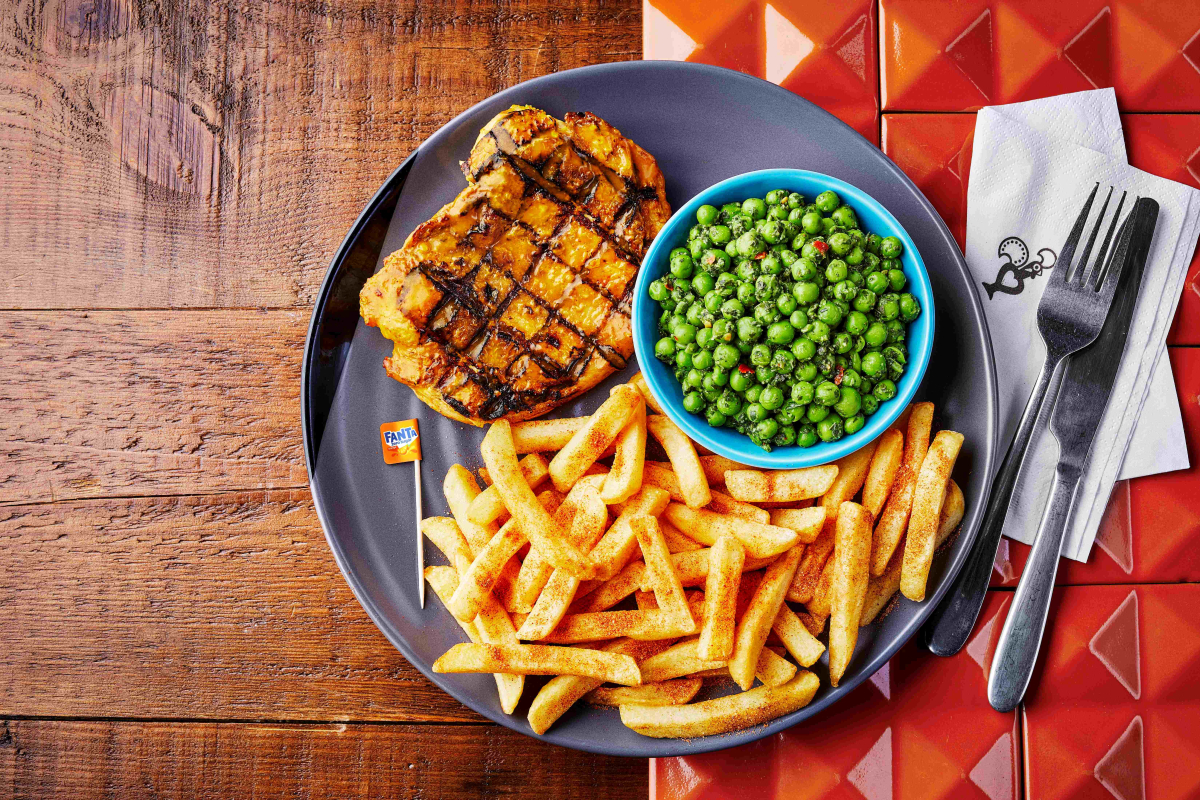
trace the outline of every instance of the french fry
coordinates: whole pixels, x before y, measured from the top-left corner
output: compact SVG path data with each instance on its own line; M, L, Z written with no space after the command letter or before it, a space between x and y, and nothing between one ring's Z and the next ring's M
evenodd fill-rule
M860 625L870 624L886 607L899 590L903 556L903 551L895 553L883 576L873 576L870 581L862 615L860 621ZM958 527L965 513L965 501L961 488L951 479L948 484L939 519L937 538L937 547L941 545Z
M629 564L619 573L611 579L603 583L593 591L580 598L577 590L576 600L568 611L572 613L584 613L605 611L615 606L638 590L642 584L646 570L644 561L634 561Z
M736 621L735 617L737 593L745 558L744 550L737 538L727 534L720 537L708 553L709 566L705 589L704 621L698 641L698 656L704 660L713 661L727 661L733 654Z
M598 687L587 694L583 699L588 703L599 706L615 707L622 705L642 705L657 706L686 704L698 693L703 683L702 679L694 677L686 677L653 684L647 684L637 687Z
M873 442L835 462L839 469L837 476L827 492L821 498L820 505L825 508L826 518L821 532L807 548L786 599L793 602L806 603L811 599L821 573L834 547L834 534L836 519L841 503L854 497L863 486L877 444Z
M901 577L901 592L911 600L920 601L924 599L927 581L935 550L938 522L947 484L964 439L961 433L943 430L938 432L931 443L924 459L913 490L911 515L905 543Z
M457 574L452 567L442 566L432 566L425 569L425 578L445 606L456 589L458 584ZM519 702L524 686L524 676L497 673L494 675L502 708L505 713L512 714ZM473 643L484 643L484 639L475 621L456 620Z
M484 600L490 593L497 578L505 566L528 540L513 520L509 520L479 552L460 581L454 595L445 605L459 621L470 621L476 617Z
M637 539L627 520L636 514L645 514L657 517L663 513L669 502L669 495L657 487L644 484L629 501L620 506L620 514L588 556L596 578L607 580L619 573L632 560L637 548Z
M719 734L751 727L793 712L805 706L811 701L820 685L816 675L806 670L798 673L791 681L779 687L761 686L745 692L681 706L661 706L625 705L620 707L621 721L639 734L658 738L673 737L689 738Z
M475 477L464 467L455 463L449 468L443 481L443 491L452 514L470 549L472 556L484 548L496 532L497 526L489 524L477 524L470 519L469 510L473 502L481 493Z
M614 388L611 394L551 460L549 466L551 480L559 491L567 491L616 439L638 408L644 406L641 394L632 387L621 385Z
M725 481L725 472L733 470L751 469L748 466L719 455L705 455L700 457L700 462L710 485L723 485Z
M470 522L480 526L486 526L498 520L507 513L499 491L494 485L479 493L469 504L467 515ZM535 453L524 456L519 463L523 475L530 488L536 492L548 476L548 463L541 455Z
M785 684L794 677L797 671L798 667L771 648L763 647L760 652L754 668L754 675L766 686L779 686Z
M819 636L824 632L825 625L827 617L818 618L805 611L796 612L798 618L804 626L814 637Z
M873 575L881 575L907 529L915 484L929 445L934 407L932 403L917 403L912 406L907 428L903 458L892 485L890 494L876 525L873 537L871 571Z
M634 593L635 600L638 610L645 611L654 610L658 610L658 603L653 591L647 591L639 590Z
M507 421L501 420L491 425L481 444L483 458L507 508L536 551L556 568L561 568L580 578L593 577L589 574L591 567L583 553L566 539L566 531L545 509L537 500L520 471L512 441L511 428Z
M635 533L644 559L646 575L650 581L659 607L680 622L680 627L688 634L695 632L695 621L690 613L683 589L672 560L655 518L648 515L635 515L628 520Z
M749 556L763 558L778 555L789 549L799 541L798 533L790 529L751 521L743 518L720 514L672 502L664 512L665 519L679 529L688 531L688 535L704 544L713 545L719 536L729 534L739 539Z
M803 508L779 508L770 510L770 524L780 527L789 528L797 533L799 541L806 544L811 543L818 537L824 525L826 517L826 509L822 506L810 506Z
M709 555L711 548L704 548L699 550L676 553L671 556L677 573L680 577L681 583L685 586L700 586L706 583L710 565ZM761 569L776 560L778 555L766 558L745 557L742 569L743 573Z
M727 514L740 517L764 524L770 524L770 512L755 505L737 500L727 495L717 491L711 491L712 498L708 507L712 511L716 513Z
M661 444L669 459L680 485L680 489L686 505L692 508L698 508L708 505L711 500L711 492L693 443L668 417L661 415L653 415L647 419L648 432Z
M637 406L630 420L619 434L615 443L615 454L611 470L608 475L599 494L606 504L623 502L633 496L642 485L647 433L646 413L645 402Z
M643 375L639 371L628 383L637 388L642 395L647 406L657 414L661 415L665 413L662 407L653 396Z
M806 605L806 609L816 618L828 617L831 612L832 604L832 589L835 559L831 557L826 563L819 578L812 597Z
M453 518L441 517L433 517L422 520L420 525L421 531L445 556L454 565L461 563L470 564L472 560L469 547L458 526Z
M818 661L826 648L807 628L796 613L784 603L772 625L772 631L777 634L787 650L801 667L810 667Z
M673 554L704 549L704 545L692 539L664 520L660 520L659 527L669 550Z
M435 673L475 673L498 672L528 675L577 675L630 686L641 685L642 679L636 663L631 656L597 650L536 645L489 645L460 643L455 645L435 661L432 668Z
M835 548L832 561L831 612L829 622L829 668L831 685L837 686L847 667L857 642L859 623L868 587L872 516L862 505L847 501L842 504L837 520Z
M883 509L902 461L904 445L904 435L899 429L889 428L880 436L862 491L862 504L871 514L873 519L878 517Z
M600 641L623 637L640 640L659 640L684 636L695 629L694 621L689 627L677 616L663 609L640 609L634 610L615 610L564 615L551 633L540 641L550 644L571 644ZM689 608L694 618L703 616L703 602L689 603Z
M698 637L693 637L676 643L668 649L641 662L640 667L644 683L656 683L697 673L705 670L726 668L727 663L723 660L711 661L700 658L698 654Z
M793 548L769 566L754 594L747 609L738 622L733 656L729 663L731 677L745 691L753 685L755 667L773 623L782 605L801 558L802 548Z
M475 622L483 645L493 645L505 647L511 647L519 645L515 627L507 612L491 595L486 595ZM519 674L501 670L507 677L505 685L501 687L500 694L501 705L505 712L511 714L519 701L524 685L524 678Z
M817 497L828 491L838 474L838 467L835 463L822 466L790 470L766 471L752 469L730 470L725 475L725 485L728 492L735 499L748 502L792 502Z
M544 419L525 421L512 424L512 435L516 452L520 453L551 452L561 450L570 440L588 421L587 417Z
M602 685L603 681L595 678L570 675L559 675L549 680L534 698L527 716L532 729L540 736L578 700L594 689ZM598 648L604 652L630 656L636 661L640 661L666 649L670 645L662 642L641 642L625 639L617 639Z

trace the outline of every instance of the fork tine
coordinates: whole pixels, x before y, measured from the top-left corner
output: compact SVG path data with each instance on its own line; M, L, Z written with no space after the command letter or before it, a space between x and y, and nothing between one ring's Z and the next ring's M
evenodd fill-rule
M1114 189L1111 185L1096 220L1081 257L1073 266L1071 279L1079 283L1083 283L1089 270L1089 259L1094 245L1105 218L1106 211Z
M1054 268L1051 272L1051 282L1058 283L1064 283L1070 270L1075 251L1083 232L1093 202L1099 187L1097 182L1076 220L1069 236L1064 245Z
M1130 246L1137 217L1137 201L1121 226L1109 260L1104 266L1103 274L1098 278L1098 284L1096 290L1106 302L1114 295L1124 268L1125 254Z
M1124 191L1114 212L1112 220L1100 249L1096 255L1084 278L1085 284L1098 290L1111 263L1112 254L1109 250L1109 246L1112 241L1114 232L1117 228L1124 202L1128 193Z

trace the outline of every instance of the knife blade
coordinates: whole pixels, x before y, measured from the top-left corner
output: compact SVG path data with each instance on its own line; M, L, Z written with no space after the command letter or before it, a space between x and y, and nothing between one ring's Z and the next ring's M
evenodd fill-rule
M1072 357L1067 366L1049 425L1060 445L1060 462L1083 469L1107 406L1123 356L1159 211L1158 203L1150 198L1138 198L1130 214L1108 264L1116 264L1122 256L1127 259L1112 305L1099 335L1093 343Z

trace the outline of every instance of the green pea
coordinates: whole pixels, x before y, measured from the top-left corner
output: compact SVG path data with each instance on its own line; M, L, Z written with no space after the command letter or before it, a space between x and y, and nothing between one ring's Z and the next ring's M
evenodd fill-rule
M779 243L784 240L785 231L782 223L777 220L768 220L757 229L759 234L766 243L770 245L774 245Z
M784 401L784 394L782 389L777 386L767 386L762 392L758 402L767 410L772 411L781 407Z
M829 324L818 319L812 321L802 329L803 335L818 344L828 342L831 334Z
M748 280L740 283L737 288L736 297L739 301L745 305L751 305L756 301L755 292L755 288L753 280Z
M756 297L760 302L767 301L773 301L779 292L779 282L777 276L768 274L758 276L755 282L755 293Z
M706 404L700 392L696 391L691 391L684 395L683 400L683 408L690 413L697 414L703 411Z
M755 378L758 383L765 385L772 383L776 380L777 374L769 365L756 366L755 371Z
M832 212L841 205L841 200L839 196L831 190L827 190L816 197L814 203L821 212L828 214Z
M875 311L876 318L885 322L898 318L900 310L899 307L899 299L897 295L890 293L886 293L879 298Z
M753 316L755 320L765 328L779 319L779 312L773 303L768 299L755 305Z
M854 309L865 314L873 309L877 299L876 293L868 288L859 289L852 303Z
M793 291L793 295L800 304L807 305L814 303L819 299L820 293L820 287L814 282L806 281L795 284Z
M718 342L728 342L732 340L734 332L734 325L729 319L719 318L713 322L712 330L714 339Z
M790 209L797 209L803 207L804 203L804 196L796 192L792 192L787 195L786 204Z
M858 290L852 281L848 279L841 281L834 285L834 289L833 294L835 299L845 303L849 303L857 296Z
M757 401L750 401L744 410L748 421L756 423L768 417L768 411ZM751 399L747 398L748 402Z
M862 378L860 372L856 369L848 369L843 372L841 386L844 388L859 389L862 384Z
M867 275L866 280L866 288L873 293L877 295L887 292L890 286L886 273L882 272L874 272Z
M884 379L875 385L873 392L874 397L881 402L885 402L895 397L897 390L894 382L889 379Z
M832 212L831 216L838 225L845 228L856 228L858 224L855 212L848 206L843 205Z
M881 352L877 351L869 351L861 358L861 368L864 375L873 378L883 373L886 368L886 361Z
M714 277L726 271L730 268L731 260L728 254L719 249L708 249L702 255L699 262L700 269L705 272Z
M842 386L840 390L841 394L839 399L833 406L835 411L843 418L851 417L859 413L861 406L861 398L859 392L853 388Z
M687 246L690 257L695 260L700 258L705 251L709 249L709 243L706 236L702 238L690 240Z
M729 384L730 389L738 393L744 393L748 391L752 384L750 375L739 370L735 369L730 374Z
M872 233L867 235L864 246L868 253L878 256L882 239L878 234Z
M732 240L732 230L726 225L714 225L708 229L708 236L712 243L722 248Z
M776 373L784 375L789 375L794 371L797 361L791 352L787 349L782 347L773 351L772 358L769 365Z
M906 287L907 280L902 270L898 269L890 269L887 274L891 290L895 292L900 292Z
M820 213L814 212L807 212L801 219L801 226L804 232L813 235L820 233L823 229Z
M734 369L737 365L740 359L740 355L735 348L727 344L719 344L713 352L714 363L720 368L730 370Z
M736 320L743 317L745 310L743 302L736 298L731 298L726 300L721 304L719 312L724 319L731 320Z
M684 383L688 386L693 388L697 388L701 386L704 377L703 373L694 367L687 372Z
M862 429L865 424L865 417L861 412L844 420L843 424L845 435L852 435Z
M704 309L701 303L690 304L685 315L687 323L698 328L702 325L700 315Z
M772 439L772 443L778 447L785 447L793 445L796 441L797 436L796 427L792 424L780 424L779 431Z
M887 335L887 344L899 344L903 343L906 337L906 328L904 323L900 319L891 320L886 323Z
M817 319L830 328L834 328L842 321L843 313L840 306L832 302L827 301L823 301L818 305L817 312Z
M769 364L771 357L771 350L769 346L765 344L756 344L752 350L750 356L750 363L756 366L763 366Z
M864 393L862 397L862 412L869 416L873 414L878 410L879 402L873 394L866 394Z
M762 237L755 231L749 230L739 236L737 240L737 250L739 255L744 258L751 258L764 250L764 243Z
M742 404L740 399L735 392L727 390L722 393L716 402L716 407L724 414L728 416L735 416L741 409Z
M839 259L835 259L826 266L825 273L826 280L830 283L836 283L845 280L850 272L845 262Z
M817 351L817 346L814 341L806 337L799 337L793 341L791 351L797 360L803 362L811 360L815 355Z
M851 352L854 343L853 338L848 333L841 331L834 335L831 344L834 350L839 354L846 354Z
M656 342L655 349L655 356L666 363L674 360L676 352L676 343L671 337L663 337Z
M848 254L853 247L853 241L849 235L844 232L836 232L831 234L828 240L830 247L836 255L841 256Z
M801 226L803 218L806 212L801 208L790 208L786 219L798 226Z
M696 342L702 350L707 351L712 349L715 345L713 338L711 329L706 327L702 327L697 330L696 338Z
M766 215L766 203L761 198L749 198L742 202L742 212L754 220L763 219Z
M848 265L855 266L861 266L864 260L865 254L860 245L855 245L850 251L849 253L845 254L844 259Z
M814 387L808 380L800 380L793 384L790 393L791 399L795 402L806 405L812 402L814 394Z
M768 342L775 345L785 345L791 342L794 338L795 332L791 324L786 321L781 321L772 324L767 330L766 335Z
M804 309L798 308L789 315L788 320L792 325L794 329L799 330L803 329L810 321L808 314Z
M727 417L714 406L710 405L707 410L706 417L706 421L710 426L719 428L724 426L727 421Z
M704 371L711 369L714 363L714 359L712 353L706 350L702 350L693 355L693 365L696 369Z
M900 318L904 323L912 322L920 316L921 308L919 301L910 293L903 293L899 299L899 304Z
M746 403L757 403L762 392L765 387L759 383L751 382L751 383L745 392L745 399Z
M732 259L738 257L737 246L736 239L731 239L723 248L724 252Z
M783 291L776 299L776 306L780 313L784 315L790 315L798 308L798 302L792 294Z
M696 217L698 224L707 226L711 225L717 220L719 213L717 208L708 204L700 206L696 212Z
M839 387L831 381L824 381L815 388L814 395L814 402L824 406L832 406L837 403L841 396Z
M830 408L816 403L812 403L807 407L806 418L810 423L818 423L830 415Z
M802 425L797 431L797 445L805 448L814 446L818 440L814 426L810 425Z
M695 341L696 328L695 325L686 322L682 324L675 326L671 334L678 344L687 344Z
M779 256L773 253L770 253L759 261L759 270L761 274L773 276L778 276L784 274L784 266Z
M768 208L767 217L768 219L781 222L786 221L790 210L786 206L780 205L773 205Z
M865 333L869 326L869 321L866 315L860 311L856 310L850 312L847 316L845 322L845 328L848 333L857 336Z
M875 348L883 346L886 342L887 332L886 327L883 323L877 322L872 322L867 330L863 335L867 346Z
M823 419L817 424L816 429L817 434L820 439L825 442L830 442L839 440L845 435L844 424L840 416L834 415L830 415Z
M710 374L712 378L714 385L724 388L728 385L730 375L729 371L715 366Z
M753 318L743 316L737 320L737 334L739 339L746 342L755 342L762 336L763 330L763 326Z
M764 440L770 439L776 435L779 429L779 425L774 419L766 418L758 422L755 427L755 434L760 438Z
M902 255L904 248L900 238L893 236L888 236L881 240L879 246L879 255L885 259L897 259Z
M746 341L739 339L734 339L734 345L738 350L742 359L747 359L753 346L753 342Z
M791 243L791 249L801 255L802 253L804 245L807 244L811 235L802 231L794 237Z
M830 218L826 217L822 219L822 225L823 231L826 236L834 232L837 226L835 222Z

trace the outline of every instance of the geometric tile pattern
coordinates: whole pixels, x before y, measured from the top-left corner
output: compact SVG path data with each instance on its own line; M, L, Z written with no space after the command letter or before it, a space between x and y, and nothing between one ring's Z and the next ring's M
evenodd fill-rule
M911 642L868 682L818 719L766 740L705 756L651 760L651 798L940 798L1200 798L1200 552L1200 348L1200 251L1193 259L1168 340L1192 469L1116 484L1089 563L1062 561L1041 659L1020 717L995 714L985 702L986 674L1012 594L990 591L972 639L956 658L938 660ZM819 104L880 146L926 194L962 247L975 115L978 107L1106 86L1116 89L1130 164L1154 174L1200 188L1200 0L896 0L730 0L721 4L684 0L644 0L644 57L718 64L764 78ZM1028 546L1004 540L991 579L997 589L1014 587L1028 556Z
M679 60L718 65L763 78L804 97L843 120L869 140L878 144L878 75L876 10L874 0L842 0L817 4L806 0L732 0L702 4L687 0L643 0L643 58L655 60Z
M903 648L876 676L823 715L769 739L745 746L697 757L658 759L651 766L653 797L677 800L827 798L926 800L961 797L1008 800L1019 796L1019 736L1015 713L998 714L988 706L985 695L987 668L1009 599L1008 593L990 593L970 651L947 660L934 657L914 642Z
M882 107L886 110L961 111L1087 89L1115 86L1121 109L1128 111L1195 111L1200 86L1200 3L1147 0L961 0L949 3L926 0L881 0L880 21L882 49Z
M974 126L974 114L885 114L882 123L882 148L914 181L942 216L962 248L965 241L965 211ZM1159 176L1200 188L1200 114L1121 114L1129 161L1133 166ZM1193 256L1174 322L1168 337L1168 344L1200 345L1200 253L1199 249ZM1200 109L1200 94L1194 102Z

